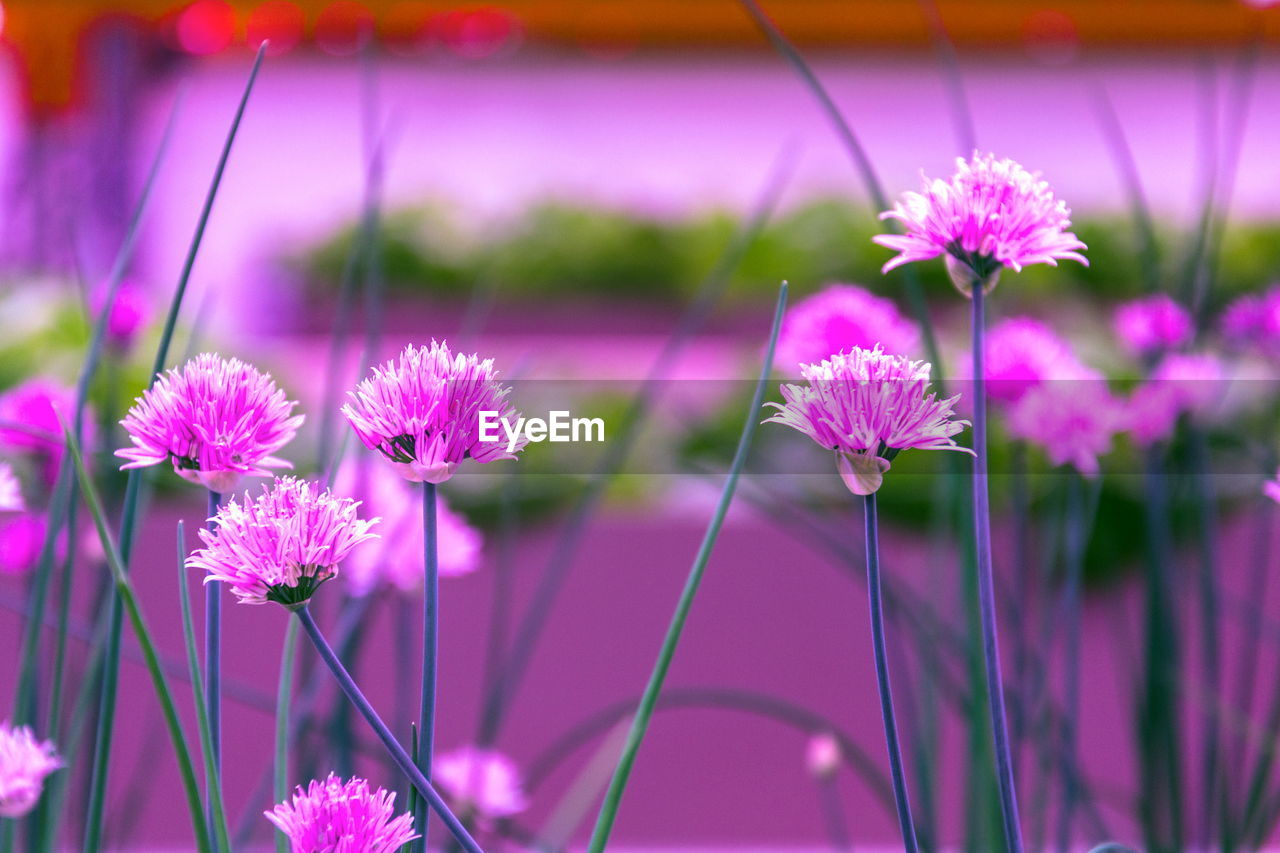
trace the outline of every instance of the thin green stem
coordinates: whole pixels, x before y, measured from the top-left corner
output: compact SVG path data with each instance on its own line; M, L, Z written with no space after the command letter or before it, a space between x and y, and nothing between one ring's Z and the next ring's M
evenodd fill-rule
M591 853L602 853L607 845L628 780L657 702L707 565L730 506L757 427L786 302L787 286L785 281L780 288L765 358L733 460L718 503L690 571L645 690L631 725L623 752L607 791L588 848Z
M298 622L289 619L284 639L278 689L275 734L273 794L273 801L279 803L287 799L289 791L289 731L290 709L298 630ZM289 853L289 841L281 834L276 834L276 853Z
M437 534L437 485L423 482L422 516L424 543L424 583L421 697L417 746L414 754L416 763L426 779L430 780L433 754L437 684L439 604L439 576ZM425 801L419 800L414 815L414 823L420 836L415 843L415 848L423 853L427 850L429 814Z
M204 585L205 613L205 659L204 700L207 716L208 742L204 747L213 766L209 782L211 787L220 787L222 764L222 695L221 630L222 582L209 579ZM215 519L222 497L215 491L207 490L206 526L211 531L215 526ZM215 819L213 797L209 799L209 823L216 825L225 825L225 819ZM221 840L222 850L230 851Z

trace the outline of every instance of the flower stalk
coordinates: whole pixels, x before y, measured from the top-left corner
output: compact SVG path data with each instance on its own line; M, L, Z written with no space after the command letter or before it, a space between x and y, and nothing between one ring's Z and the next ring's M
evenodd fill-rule
M221 607L222 587L221 582L215 580L205 584L205 704L207 711L210 760L215 778L211 782L220 781L222 769L222 748L221 727L222 713L221 690ZM207 492L206 528L212 530L215 523L214 519L221 501L221 495L210 488ZM212 794L208 803L208 821L211 826L216 826Z
M421 698L418 742L415 752L415 760L424 777L430 778L434 744L434 726L437 686L439 601L439 571L437 537L437 487L435 483L423 482L424 573L423 640ZM425 801L418 799L415 804L414 822L420 837L415 842L416 849L425 853L427 846L429 812Z

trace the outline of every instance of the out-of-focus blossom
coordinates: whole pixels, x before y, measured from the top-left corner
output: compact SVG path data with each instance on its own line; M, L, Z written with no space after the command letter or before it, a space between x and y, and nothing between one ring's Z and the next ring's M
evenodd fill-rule
M1113 325L1117 335L1128 350L1139 355L1173 350L1190 341L1193 333L1192 317L1185 308L1166 294L1156 294L1151 296L1125 303L1118 307L1113 318Z
M361 441L384 456L406 480L439 484L451 478L464 458L484 463L511 458L528 443L523 434L511 452L503 428L497 428L498 440L481 441L479 420L482 412L497 413L493 416L514 428L519 416L507 399L511 389L499 383L492 359L480 360L477 355L452 354L447 343L432 341L428 347L407 346L399 357L373 369L371 376L361 381L342 410Z
M1008 403L1017 401L1030 389L1048 381L1096 379L1099 375L1080 361L1069 343L1045 323L1030 317L1019 316L1004 319L991 326L986 335L985 360L986 387L989 398ZM972 358L966 357L958 362L957 378L972 379Z
M884 353L878 347L872 350L856 348L816 364L801 365L801 375L808 385L781 385L784 403L767 403L780 411L768 420L803 432L820 445L834 451L842 479L853 494L868 495L877 491L894 455L901 450L911 448L970 451L955 444L954 437L970 422L955 419L953 407L958 397L939 400L930 391L930 364Z
M837 738L829 732L822 732L812 735L809 739L806 746L805 761L807 770L814 776L820 779L830 779L835 775L843 759L843 751Z
M0 723L0 818L21 818L31 812L40 798L45 778L63 765L52 743L38 741L29 727L13 727L7 720Z
M0 449L38 454L43 460L42 472L48 482L53 482L64 450L62 421L71 424L74 413L74 393L56 380L36 376L0 394ZM86 433L81 443L86 446L92 446L92 436ZM93 422L91 416L86 415L85 424Z
M380 788L372 792L367 780L355 777L345 781L331 773L324 781L310 781L306 789L298 785L291 799L264 813L265 817L289 838L293 853L395 853L401 846L418 837L414 831L412 814L395 814L395 793Z
M105 329L106 339L114 345L126 350L146 327L153 315L153 306L146 290L132 279L124 279L120 284L109 314ZM94 312L101 312L106 300L105 289L94 302Z
M32 570L38 563L47 531L47 523L43 514L31 513L23 513L0 517L0 574L23 575Z
M994 286L1002 266L1020 271L1023 266L1038 263L1056 265L1059 260L1074 260L1087 265L1087 260L1077 251L1087 248L1070 230L1070 212L1064 202L1056 198L1048 182L1010 159L998 159L992 154L975 154L969 161L957 158L957 171L950 181L923 179L923 193L907 192L893 210L880 214L882 219L897 219L904 225L905 234L876 235L872 241L900 253L883 266L885 272L906 263L931 259L944 254L953 281L962 293L970 294L977 281L987 290Z
M1225 344L1233 349L1244 349L1254 347L1271 356L1280 354L1280 285L1274 285L1262 294L1249 294L1239 298L1229 305L1222 317L1221 327Z
M201 528L199 534L206 547L192 552L185 565L206 571L205 582L216 580L225 583L242 604L264 604L272 600L292 609L306 602L320 584L338 574L339 565L356 545L377 535L368 531L379 519L361 520L356 513L360 503L348 498L339 498L311 483L292 477L278 479L255 499L230 500L218 510L212 530Z
M1223 397L1225 372L1220 359L1210 354L1170 354L1154 370L1149 380L1134 390L1129 399L1127 420L1129 432L1140 446L1147 446L1171 435L1180 416L1186 412L1198 417L1208 416Z
M217 493L232 493L244 475L271 476L270 468L291 468L290 462L272 456L292 439L305 416L291 414L294 407L270 377L247 363L206 353L163 375L135 403L122 423L135 446L116 451L116 455L129 461L121 468L126 469L171 462L177 475Z
M336 492L366 497L363 505L366 511L383 519L380 543L356 550L344 564L343 572L352 595L363 596L373 591L383 582L403 593L421 592L423 581L424 534L421 515L421 492L387 465L374 464L360 467L350 465L344 466L335 483ZM479 568L482 545L482 534L438 497L437 502L437 549L440 576L453 577L469 574Z
M802 363L816 363L835 354L855 348L871 349L878 345L888 352L909 354L916 350L919 340L918 327L902 316L893 301L873 294L860 286L848 284L832 284L796 304L786 315L779 335L775 364L785 371L792 372Z
M1092 477L1100 471L1098 458L1111 451L1114 436L1125 428L1127 420L1122 404L1115 398L1102 380L1046 383L1028 391L1008 412L1007 429L1010 434L1043 448L1053 465L1071 465L1082 475Z
M1280 4L1280 0L1241 0L1247 5L1257 9L1266 9Z
M1264 495L1276 502L1280 504L1280 469L1278 469L1274 478L1264 484L1263 491Z
M23 512L27 509L22 493L20 482L8 463L0 462L0 512Z
M466 746L438 755L433 762L433 779L460 812L469 812L487 820L503 818L524 811L528 806L517 767L509 757L497 751L473 746Z

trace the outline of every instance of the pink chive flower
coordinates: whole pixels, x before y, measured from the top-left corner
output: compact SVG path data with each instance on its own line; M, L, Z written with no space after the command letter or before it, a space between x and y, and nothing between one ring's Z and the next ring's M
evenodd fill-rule
M860 286L849 284L832 284L796 304L786 315L780 332L775 363L785 370L793 371L802 363L815 363L834 354L856 347L870 349L879 344L887 352L912 353L918 348L919 333L916 325L902 316L892 300L877 296Z
M0 462L0 512L23 512L27 509L19 481L8 463Z
M292 853L395 853L401 846L418 837L414 831L412 814L395 814L395 793L380 788L372 792L366 779L354 778L344 781L331 773L324 781L311 781L305 791L300 785L295 789L292 799L279 804L263 815L290 839Z
M62 422L71 423L74 413L74 393L56 380L36 376L0 394L0 449L37 454L43 461L42 474L50 484L54 481L63 452ZM82 444L90 447L94 441L87 430ZM85 424L92 423L92 416L86 413Z
M121 282L107 320L105 331L107 340L121 349L127 349L137 337L147 327L153 313L152 304L145 289L132 279L126 279ZM94 313L100 312L105 303L106 293L105 287L94 301Z
M1280 504L1280 469L1278 469L1275 478L1265 483L1263 489L1264 495L1274 501Z
M451 478L464 458L482 463L511 458L528 442L523 434L512 450L500 425L493 433L499 438L486 442L480 438L481 413L493 413L493 417L515 425L519 417L507 399L511 389L498 383L492 359L481 360L475 355L452 354L447 344L434 341L427 347L408 346L399 357L373 369L372 374L359 384L342 410L361 441L369 448L379 451L408 481L439 484Z
M835 775L843 759L843 750L837 738L829 732L822 732L811 736L806 746L805 761L806 767L810 774L819 779L830 779Z
M986 336L986 374L988 394L992 399L1007 403L1014 403L1032 388L1049 381L1092 379L1099 377L1096 372L1083 365L1068 342L1043 322L1029 317L1019 316L1004 319L992 325ZM964 358L958 364L958 378L971 379L972 359Z
M289 401L270 376L237 359L224 359L208 352L161 376L135 403L122 423L135 446L116 451L116 455L129 461L121 469L137 468L171 462L176 475L218 493L233 492L244 475L271 476L270 468L291 468L290 462L272 456L292 439L305 416L291 414L296 403Z
M1128 401L1127 428L1138 446L1148 446L1173 434L1179 417L1186 413L1199 418L1210 414L1223 397L1225 372L1221 361L1210 353L1168 355L1155 369L1148 380L1133 391Z
M1240 297L1227 308L1221 320L1221 326L1226 345L1234 349L1257 348L1267 355L1280 355L1280 285L1274 285L1262 294L1251 294Z
M372 546L355 551L344 565L343 572L352 596L365 596L385 584L404 594L420 593L423 585L422 556L424 547L420 494L388 465L375 464L362 466L344 465L335 483L336 492L364 497L367 511L383 518L380 547ZM439 570L442 577L457 577L472 573L479 568L482 548L482 534L439 498L437 508L437 542Z
M958 397L940 400L929 391L931 365L884 353L879 347L872 350L856 348L816 364L801 365L801 375L808 385L781 385L784 403L767 403L779 412L767 420L796 429L835 453L839 472L846 486L856 495L869 495L878 490L894 455L907 448L971 451L956 444L953 438L970 422L956 419L953 407Z
M47 523L43 514L23 513L10 515L0 520L0 575L23 576L37 566L47 532Z
M884 273L909 262L928 260L944 254L953 281L963 293L970 293L974 282L982 282L985 291L994 286L1002 266L1019 271L1027 264L1044 263L1056 266L1058 260L1074 260L1087 265L1087 260L1077 251L1087 248L1070 230L1070 212L1064 202L1056 198L1049 184L1011 159L996 159L993 154L981 155L976 152L968 162L958 157L956 174L949 181L928 179L922 173L923 193L907 192L893 210L881 213L881 219L900 220L906 233L874 236L873 242L900 253L883 266Z
M1110 452L1114 436L1125 428L1126 420L1122 405L1111 393L1102 379L1071 382L1046 383L1029 391L1008 411L1007 426L1009 434L1041 447L1055 466L1070 465L1087 478L1099 474L1099 457Z
M1191 316L1185 308L1166 294L1157 294L1125 303L1118 307L1113 317L1113 326L1117 335L1128 350L1137 355L1173 350L1190 341L1193 331Z
M485 820L499 819L523 812L528 806L517 767L510 758L497 751L471 746L466 746L437 756L433 763L433 779L457 807L459 811L467 811Z
M323 582L339 574L339 565L357 544L377 536L369 531L380 519L361 520L356 513L360 502L333 495L304 480L288 477L279 479L255 499L230 500L219 509L213 530L201 529L198 534L206 547L194 551L186 560L187 567L206 571L205 582L216 580L226 583L242 604L263 604L272 601L293 609L306 602Z
M29 727L12 727L7 720L0 723L0 818L22 818L33 810L41 795L45 778L63 765L52 743L38 741Z

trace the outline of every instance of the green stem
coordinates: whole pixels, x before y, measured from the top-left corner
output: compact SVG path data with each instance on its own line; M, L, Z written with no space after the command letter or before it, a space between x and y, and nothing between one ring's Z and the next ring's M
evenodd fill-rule
M290 618L287 624L283 647L277 701L274 762L273 801L279 803L287 799L289 792L289 730L290 708L298 630L298 623ZM277 853L289 853L289 841L281 834L277 833L275 840Z

